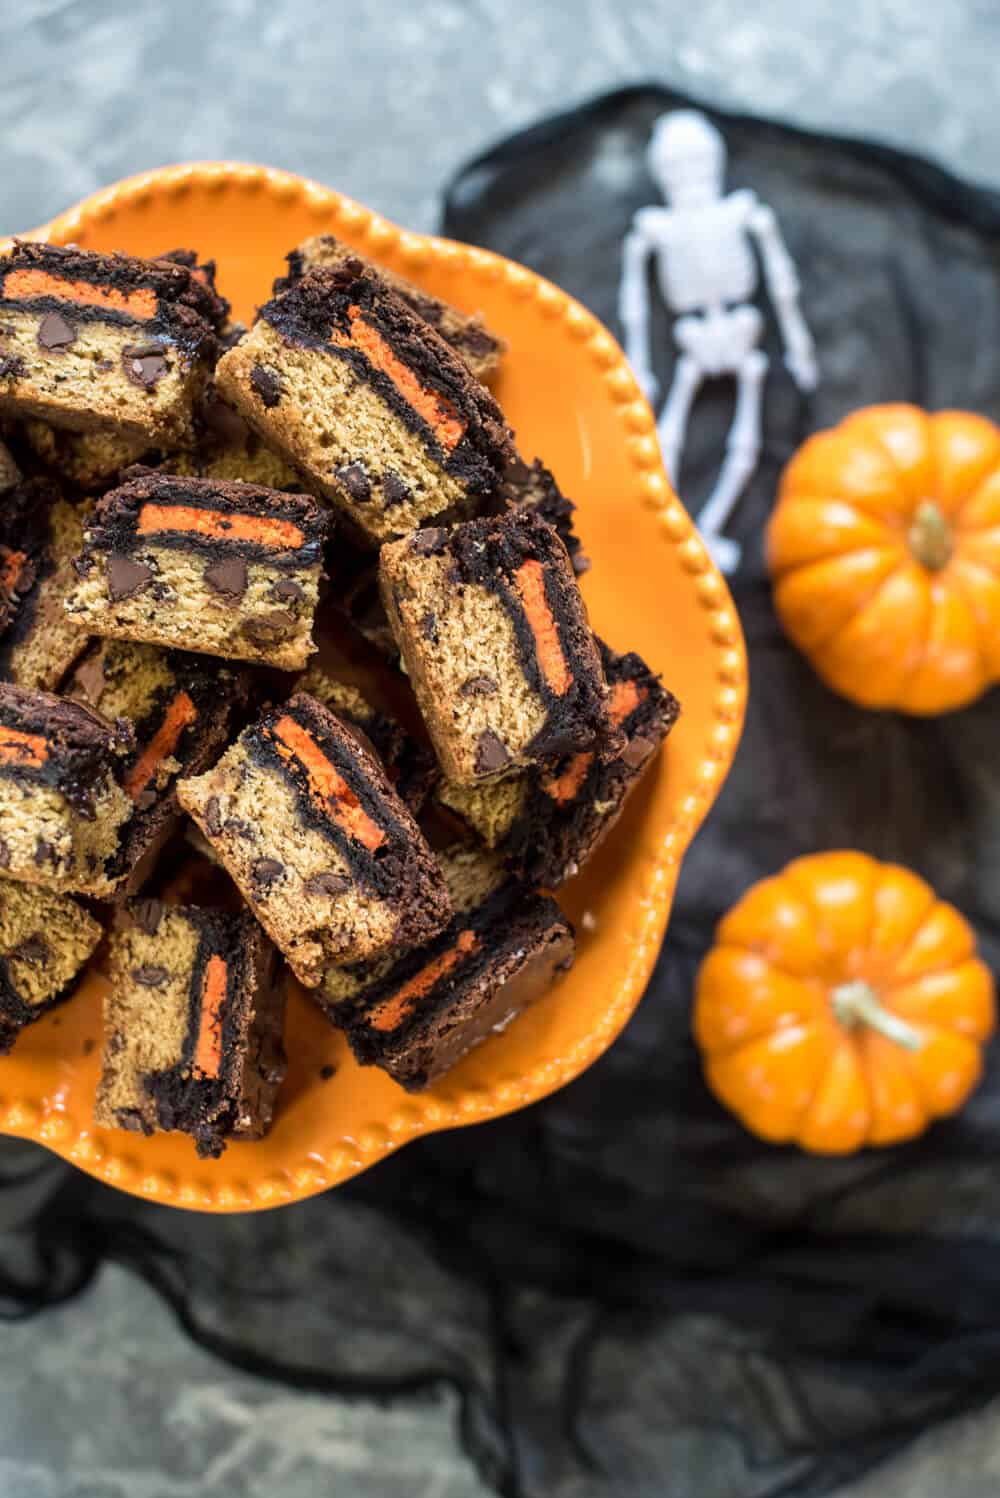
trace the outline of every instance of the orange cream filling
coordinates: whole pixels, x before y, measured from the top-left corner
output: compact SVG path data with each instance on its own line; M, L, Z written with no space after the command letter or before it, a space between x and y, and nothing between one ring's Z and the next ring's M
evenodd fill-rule
M289 521L278 518L237 513L229 515L188 506L144 504L139 513L136 531L141 534L154 534L168 531L183 532L220 540L244 541L278 549L298 548L305 540L301 529Z
M545 593L543 567L536 559L530 559L521 564L513 576L528 623L533 634L538 662L544 678L550 690L558 696L564 695L572 683L572 675L567 665L560 641L556 624Z
M370 851L377 849L386 839L386 834L365 812L357 796L307 732L295 719L286 714L276 721L273 729L279 754L286 760L294 756L306 771L311 794L320 802L324 802L329 813L345 833Z
M347 309L351 325L349 334L334 328L329 341L339 346L353 346L363 353L370 363L389 378L409 405L431 428L443 448L450 454L462 438L465 428L450 402L422 385L415 374L394 352L379 332L364 320L358 305L352 305Z
M140 320L150 320L157 313L157 296L152 288L142 287L130 292L85 281L70 281L39 269L21 268L9 272L4 279L3 294L5 299L23 301L49 297L81 305L122 311Z
M197 719L197 709L187 692L182 691L173 699L163 720L153 737L125 778L125 790L136 801L155 773L162 760L173 753L185 728Z
M27 558L25 553L0 546L0 586L10 591L15 591L22 568Z
M613 723L620 726L648 695L647 688L639 689L633 680L619 681L612 687L609 700L609 713Z
M199 1027L193 1059L193 1068L208 1076L217 1076L221 1067L222 1039L222 1012L227 992L227 965L221 956L214 955L209 958L204 971L199 1018Z
M480 945L478 939L470 928L459 932L454 945L429 963L392 995L375 1008L367 1018L371 1027L381 1032L393 1029L413 1008L416 1002L430 991L436 983L450 972Z
M582 752L573 756L560 775L546 777L543 782L543 790L560 805L570 802L579 794L594 758L593 752ZM646 687L640 689L633 680L617 682L611 690L609 701L609 714L613 723L617 725L622 724L648 694Z
M26 733L0 725L0 763L33 767L39 767L45 764L49 756L49 750L45 737Z

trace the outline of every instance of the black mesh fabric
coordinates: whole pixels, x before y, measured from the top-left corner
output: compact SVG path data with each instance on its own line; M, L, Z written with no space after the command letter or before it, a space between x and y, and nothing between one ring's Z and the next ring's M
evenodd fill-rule
M1000 1391L1000 1098L996 1061L965 1113L904 1148L827 1161L764 1145L743 1132L706 1094L688 1028L692 981L720 913L753 882L802 852L849 845L911 865L973 919L990 965L1000 956L1000 715L995 692L962 714L927 722L861 712L827 692L782 637L771 609L759 542L780 467L804 435L864 403L898 398L1000 413L1000 203L925 164L877 147L807 135L759 120L717 116L730 148L730 184L750 186L775 209L803 276L803 305L817 339L823 385L806 403L783 372L773 329L763 459L731 530L746 546L734 590L751 650L752 696L744 742L720 803L686 861L667 942L643 1005L615 1048L571 1088L514 1118L418 1143L349 1186L293 1208L254 1217L210 1219L148 1207L106 1190L41 1153L7 1145L0 1203L0 1309L16 1318L86 1291L103 1262L125 1263L159 1290L189 1335L234 1364L309 1390L400 1399L447 1384L461 1395L461 1438L489 1485L511 1498L817 1498L866 1470L941 1418L977 1407ZM642 154L655 115L685 101L655 86L618 92L521 134L467 167L447 192L444 231L512 254L567 287L614 328L620 245L634 209L657 200ZM694 507L709 487L731 412L731 390L720 384L698 401L681 488ZM669 328L660 324L661 381L669 380Z

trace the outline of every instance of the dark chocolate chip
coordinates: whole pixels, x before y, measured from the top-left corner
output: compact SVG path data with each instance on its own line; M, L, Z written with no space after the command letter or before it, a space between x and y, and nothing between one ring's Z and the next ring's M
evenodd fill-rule
M170 366L163 353L156 345L126 348L122 351L122 364L125 374L132 383L144 389L152 388L161 379L169 373Z
M330 1079L335 1075L336 1067L332 1064L326 1064L320 1068L319 1073L321 1080L326 1081Z
M150 786L148 786L140 792L135 802L136 808L140 811L150 810L157 803L158 797L156 790Z
M293 633L296 627L296 621L293 615L284 610L274 610L270 614L250 616L242 624L243 631L255 644L266 646L280 643Z
M154 964L144 964L132 970L131 975L134 981L143 986L154 988L159 987L169 979L169 972L165 967Z
M55 851L52 844L42 838L38 838L36 844L34 855L34 861L36 865L41 866L47 862L55 863Z
M393 471L389 470L383 476L382 484L383 504L387 508L404 502L411 498L411 491L403 479Z
M99 653L85 659L76 670L75 681L92 705L97 705L105 684L105 677L101 655Z
M238 604L245 593L248 583L248 569L246 563L238 558L226 558L207 567L203 575L205 582L228 602Z
M298 583L290 579L282 579L272 584L271 591L272 595L282 601L296 601L305 598L305 591Z
M429 640L435 640L437 633L437 619L436 614L432 611L427 611L422 617L420 623L420 628L422 636Z
M107 359L103 359L96 362L95 368L102 373L107 373L114 369L114 364L112 360Z
M32 963L43 963L50 957L50 950L48 946L41 938L32 936L26 939L13 949L12 956Z
M590 558L581 550L577 549L571 554L571 562L575 576L582 576L590 570L592 565Z
M498 691L498 683L491 677L485 674L471 677L464 682L460 689L460 694L465 697L491 695Z
M371 483L366 470L360 462L354 462L336 469L335 474L337 479L352 499L359 503L363 503L369 500L371 495Z
M261 365L256 365L251 372L250 379L251 386L265 407L273 409L279 402L283 394L282 384L279 376L276 372Z
M442 549L447 541L449 533L446 529L439 527L433 527L415 532L410 539L410 549L413 553L423 556L430 555Z
M634 770L639 768L647 760L654 750L656 746L655 742L640 735L638 735L629 740L621 754L621 758L627 767Z
M9 867L10 861L10 850L6 841L0 838L0 868L5 868Z
M39 327L37 334L37 342L44 349L51 351L60 351L74 343L77 337L75 329L60 313L52 311L46 314Z
M501 769L509 762L510 756L505 745L493 730L487 729L481 733L478 741L475 759L475 770L481 774L489 774Z
M107 562L106 576L110 598L115 602L127 599L137 595L146 589L153 580L154 575L150 567L122 556L111 556Z
M131 908L133 917L142 930L150 935L155 935L159 927L163 912L163 905L159 900L153 897L148 897L134 902Z
M222 833L223 824L218 797L212 795L205 804L204 817L204 827L208 835L214 837Z
M248 430L247 426L240 415L223 401L215 398L206 401L202 409L202 415L206 428L221 443L228 445L238 445L246 441Z
M305 880L303 887L306 893L326 895L333 897L343 893L350 888L350 880L333 872L322 872Z
M284 865L277 860L269 858L261 858L256 860L252 866L251 875L253 882L258 893L265 891L284 873Z

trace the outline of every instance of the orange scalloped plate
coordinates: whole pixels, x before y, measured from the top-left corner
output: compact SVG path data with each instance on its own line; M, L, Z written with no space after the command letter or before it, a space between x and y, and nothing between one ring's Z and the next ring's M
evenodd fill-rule
M408 1095L378 1069L357 1067L343 1041L300 990L292 994L285 1040L290 1060L272 1131L262 1142L232 1144L219 1160L200 1161L183 1135L142 1136L95 1127L90 1117L100 1058L102 977L91 973L74 1000L27 1031L0 1067L0 1131L36 1140L111 1185L163 1204L220 1212L264 1209L295 1201L347 1180L407 1142L432 1131L480 1122L533 1103L578 1076L610 1046L641 999L663 936L683 854L718 793L739 742L747 688L744 644L730 595L663 474L651 415L612 336L583 306L532 272L492 253L405 231L331 189L278 170L231 163L200 163L156 170L103 190L28 237L146 255L184 244L218 260L220 287L244 322L263 301L288 249L311 234L328 231L467 311L480 309L511 346L494 388L526 456L541 455L579 506L578 527L594 566L582 586L595 628L618 650L638 649L683 702L683 714L665 749L592 864L559 895L578 928L576 966L544 998L423 1094Z

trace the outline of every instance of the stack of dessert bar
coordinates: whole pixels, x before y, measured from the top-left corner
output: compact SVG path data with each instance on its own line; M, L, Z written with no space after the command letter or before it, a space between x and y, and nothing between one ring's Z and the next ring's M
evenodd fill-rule
M365 1063L382 1067L405 1088L422 1088L545 991L574 958L574 933L551 894L593 854L674 723L679 705L636 653L620 654L592 635L577 580L587 565L573 528L573 509L542 462L525 463L488 384L505 346L485 325L322 236L298 247L249 331L231 323L211 264L182 249L148 260L24 242L0 259L0 1050L72 992L103 940L110 979L96 1119L107 1127L186 1131L205 1155L267 1130L285 1068L282 1038L287 968ZM327 662L335 638L361 640L411 728ZM192 859L210 870L211 899L193 899Z

